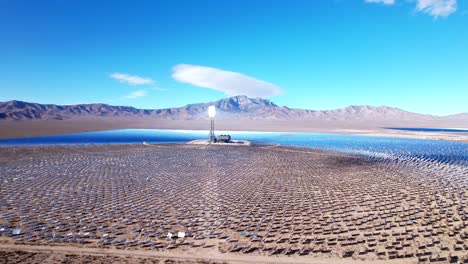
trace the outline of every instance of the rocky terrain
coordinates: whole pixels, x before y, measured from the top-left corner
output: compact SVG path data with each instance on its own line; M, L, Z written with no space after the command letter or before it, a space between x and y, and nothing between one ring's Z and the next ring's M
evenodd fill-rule
M345 108L324 111L301 109L293 109L286 106L279 106L269 100L258 98L251 98L244 96L236 96L207 103L190 104L183 107L162 109L139 109L127 106L113 106L105 104L90 104L64 105L42 104L18 101L11 101L0 103L0 120L61 120L81 118L98 118L107 117L130 118L153 118L171 120L191 120L206 119L206 112L209 105L215 105L218 110L217 119L277 120L288 121L308 120L315 121L337 121L344 120L367 121L398 120L409 121L413 120L435 122L439 121L462 122L468 122L468 112L449 116L437 116L414 113L400 109L386 106L349 106Z

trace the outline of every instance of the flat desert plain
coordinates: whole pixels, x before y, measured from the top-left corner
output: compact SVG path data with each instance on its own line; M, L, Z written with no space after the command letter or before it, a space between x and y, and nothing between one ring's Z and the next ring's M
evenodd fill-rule
M468 133L451 133L403 131L384 129L386 127L440 127L444 128L459 127L461 123L416 121L404 121L398 120L392 121L358 122L354 120L350 121L323 121L319 122L309 121L256 120L216 120L216 129L230 131L252 131L275 132L300 132L323 133L351 134L375 136L405 137L412 138L447 140L468 143ZM122 129L174 129L197 130L207 130L209 127L209 121L205 120L180 120L141 118L78 118L66 120L52 120L0 121L0 139L40 136L72 133Z
M468 262L468 167L453 163L447 164L403 157L398 159L372 158L307 149L264 146L235 147L207 145L166 144L160 145L48 146L38 147L0 147L0 246L3 263L15 263L14 258L23 263L37 263L47 259L52 263L75 259L131 263L199 263L369 263Z

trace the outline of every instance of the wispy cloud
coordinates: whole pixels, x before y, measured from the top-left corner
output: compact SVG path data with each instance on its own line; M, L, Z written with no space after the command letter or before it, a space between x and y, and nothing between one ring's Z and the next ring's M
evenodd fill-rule
M151 88L151 90L160 91L167 91L167 89L158 87L159 86L155 86Z
M135 99L141 97L143 97L147 95L147 91L145 90L136 90L125 96L125 98L130 99Z
M395 2L395 0L365 0L366 3L379 3L387 5L393 5Z
M132 75L121 73L113 73L109 76L112 78L122 83L125 83L131 85L143 85L152 84L155 82L150 78L146 78L134 75Z
M419 11L424 12L432 16L437 17L446 17L453 13L457 10L457 0L418 0L417 7L415 8Z
M195 65L183 64L179 64L173 67L173 72L172 77L177 81L190 84L195 86L207 88L223 92L228 96L241 95L246 95L252 97L269 97L282 94L281 88L271 83L254 78L237 72L227 71L215 68Z
M437 18L438 17L446 17L453 13L457 10L457 0L411 0L407 2L416 3L416 11L425 13ZM391 5L395 4L396 0L365 0L366 3L379 3L387 5Z

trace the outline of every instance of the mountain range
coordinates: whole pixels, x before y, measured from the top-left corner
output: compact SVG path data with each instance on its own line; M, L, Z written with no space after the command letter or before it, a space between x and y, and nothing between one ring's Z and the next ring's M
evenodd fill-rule
M99 103L94 104L61 105L33 103L14 100L0 103L0 120L62 120L80 118L106 118L110 117L127 118L151 118L177 120L190 120L207 119L207 106L214 105L217 109L217 119L255 120L318 121L335 121L344 120L349 121L398 120L409 121L413 120L424 121L445 121L468 122L468 113L463 113L446 116L439 116L415 113L392 107L384 106L353 106L332 110L318 110L296 109L278 105L266 99L258 98L250 98L246 96L236 96L207 103L190 104L183 107L160 109L141 109L125 106L113 106Z

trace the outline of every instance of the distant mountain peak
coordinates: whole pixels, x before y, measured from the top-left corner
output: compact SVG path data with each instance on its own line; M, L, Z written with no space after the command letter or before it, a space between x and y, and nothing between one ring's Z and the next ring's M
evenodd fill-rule
M9 120L26 120L67 119L93 117L153 118L182 120L199 119L207 119L206 111L210 105L214 105L218 111L217 119L246 119L289 120L318 122L343 120L348 121L357 121L362 122L380 120L455 120L463 121L468 119L466 113L442 117L413 113L397 108L385 106L353 105L338 109L320 111L316 110L294 109L285 106L281 107L267 99L259 98L251 98L244 95L238 95L206 103L190 104L183 107L162 109L139 109L127 106L113 106L101 103L91 104L62 105L29 103L16 100L0 103L0 119Z
M233 96L225 99L243 100L241 99L253 99L245 95L235 95L237 96Z
M269 108L275 108L279 106L270 101L266 99L258 98L251 98L244 95L239 95L227 98L212 102L211 104L215 105L219 109L222 111L248 111L256 108L260 108L264 107Z
M29 103L22 101L16 100L12 100L3 103L2 104L6 105L4 106L10 109L20 108L25 108Z

